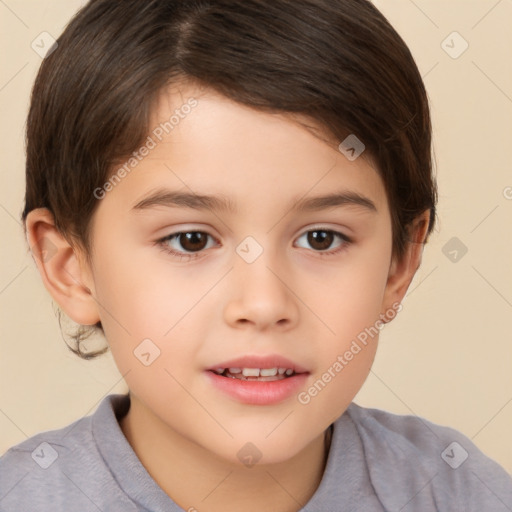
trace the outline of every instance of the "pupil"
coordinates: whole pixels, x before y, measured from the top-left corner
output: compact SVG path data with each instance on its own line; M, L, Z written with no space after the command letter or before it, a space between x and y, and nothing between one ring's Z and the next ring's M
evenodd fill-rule
M313 247L320 242L320 247L315 247L320 250L324 250L329 248L333 241L333 234L327 231L311 231L308 235L308 241Z

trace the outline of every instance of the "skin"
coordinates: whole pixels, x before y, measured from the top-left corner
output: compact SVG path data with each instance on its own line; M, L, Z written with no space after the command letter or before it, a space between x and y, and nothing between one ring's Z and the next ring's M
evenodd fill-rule
M337 148L337 144L321 140L289 116L259 112L233 102L211 91L189 85L163 92L153 112L150 126L156 126L193 96L199 103L127 176L101 199L92 219L92 264L88 264L81 249L56 231L50 211L41 208L30 212L26 222L28 242L36 254L42 247L41 239L49 239L59 250L46 261L35 258L45 286L64 312L77 323L91 325L101 320L113 357L131 392L131 408L119 424L135 452L154 480L181 508L201 511L262 510L298 511L312 497L320 482L325 467L326 429L346 409L367 378L377 349L377 335L308 404L301 404L295 395L279 404L264 406L241 404L208 384L204 370L222 361L247 354L280 354L305 367L310 373L303 390L307 390L349 347L354 338L401 302L420 263L429 214L420 215L412 227L412 242L401 262L392 258L391 219L383 183L366 154L350 162ZM237 213L162 206L134 212L130 209L148 193L160 187L200 194L224 194L238 207ZM293 206L298 199L326 194L343 188L371 198L377 209L375 213L358 206L344 206L312 212L294 213ZM154 242L174 232L200 231L209 234L195 259L177 257L166 252ZM335 236L326 249L306 236L314 227L340 232L353 240L350 245ZM264 251L253 263L246 263L235 250L247 236L252 236ZM147 367L132 352L147 337L160 349L160 356ZM236 453L249 441L263 454L258 464L250 468L241 463ZM166 246L187 254L186 248L175 239ZM341 248L337 254L320 254Z

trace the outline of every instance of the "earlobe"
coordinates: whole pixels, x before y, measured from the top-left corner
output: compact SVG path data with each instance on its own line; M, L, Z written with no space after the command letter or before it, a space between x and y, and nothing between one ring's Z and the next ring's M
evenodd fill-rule
M405 253L400 260L393 258L390 267L384 296L382 314L386 316L386 312L392 307L392 304L401 303L419 267L420 267L424 245L429 223L430 211L428 210L418 217L417 217L410 227L410 237L407 243Z
M28 213L26 220L26 228L27 240L45 287L67 316L77 323L83 325L94 325L100 320L98 307L94 295L93 283L90 272L85 263L80 261L77 252L55 226L53 214L47 208L38 208Z

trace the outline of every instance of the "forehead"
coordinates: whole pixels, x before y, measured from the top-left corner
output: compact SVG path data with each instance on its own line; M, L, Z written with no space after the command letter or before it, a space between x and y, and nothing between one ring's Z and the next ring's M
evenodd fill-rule
M309 196L341 189L369 198L379 211L387 208L384 186L371 158L364 154L354 161L349 161L338 149L339 142L323 132L318 124L307 118L284 113L264 112L235 102L211 89L186 83L172 86L161 91L151 110L148 137L152 141L151 148L112 195L124 198L124 207L130 209L155 189L164 187L189 193L221 195L232 211L238 213L245 203L268 205L272 202L288 203L290 198L305 199Z

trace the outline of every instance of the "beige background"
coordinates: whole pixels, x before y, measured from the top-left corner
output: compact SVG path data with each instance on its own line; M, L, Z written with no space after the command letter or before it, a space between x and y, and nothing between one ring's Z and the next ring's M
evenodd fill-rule
M478 447L512 473L512 269L512 164L511 150L512 140L512 0L377 0L377 4L409 46L424 77L432 105L439 190L439 226L425 249L423 263L409 290L398 318L384 329L372 373L356 399L359 404L384 409L400 414L414 414L459 430L472 439ZM57 38L74 12L84 3L76 0L5 0L0 2L1 54L0 101L2 161L0 192L1 268L0 275L0 453L40 431L61 427L91 412L105 395L127 390L109 354L95 361L82 361L68 351L62 339L49 295L43 286L27 248L19 221L24 195L24 127L30 90L41 59L31 48L31 42L44 30ZM469 47L457 60L447 55L441 44L455 30L469 43ZM469 249L456 263L442 253L446 243L455 236ZM460 49L462 41L452 36L447 40L451 53Z

